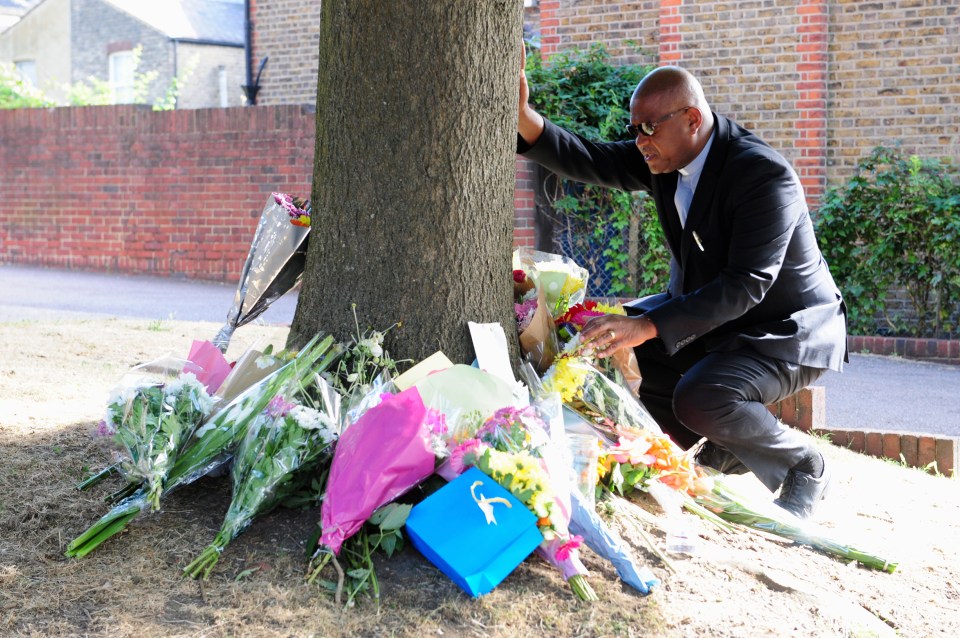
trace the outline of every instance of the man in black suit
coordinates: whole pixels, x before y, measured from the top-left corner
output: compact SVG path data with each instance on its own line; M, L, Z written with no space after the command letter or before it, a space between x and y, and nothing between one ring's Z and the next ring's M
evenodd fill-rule
M531 108L525 75L521 69L518 151L563 177L630 191L645 189L653 196L672 260L668 292L638 301L634 316L600 316L585 326L582 336L602 358L623 347L635 347L642 377L639 397L664 430L687 449L706 436L696 460L727 473L750 470L772 491L781 490L775 503L803 518L809 517L825 494L831 476L810 438L781 424L765 406L784 399L819 378L826 369L841 370L846 354L845 316L841 297L818 247L800 181L787 161L752 133L710 109L698 80L679 67L660 67L644 77L631 97L629 133L636 140L596 144L551 124Z

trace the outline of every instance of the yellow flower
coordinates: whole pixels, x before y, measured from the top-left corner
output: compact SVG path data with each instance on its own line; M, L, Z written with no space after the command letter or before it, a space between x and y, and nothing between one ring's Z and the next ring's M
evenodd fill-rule
M560 297L571 297L580 290L584 288L584 284L583 280L572 275L568 275L564 282L560 292Z
M605 314L622 315L626 315L625 310L621 304L614 304L610 305L601 303L598 302L594 310L601 312Z
M582 364L582 360L578 357L559 356L543 378L544 388L547 392L556 392L560 394L563 402L570 402L579 396L582 387L590 370Z
M478 460L477 467L493 479L502 485L510 478L508 489L514 496L521 500L526 507L540 519L538 523L542 531L554 528L550 518L555 497L548 475L538 459L525 450L513 453L500 451L489 447Z

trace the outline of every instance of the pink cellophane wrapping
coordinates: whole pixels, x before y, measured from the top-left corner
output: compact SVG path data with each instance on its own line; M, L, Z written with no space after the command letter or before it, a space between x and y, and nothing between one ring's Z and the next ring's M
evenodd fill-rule
M367 411L353 424L346 428L337 445L331 465L326 494L321 509L322 543L337 554L345 540L357 532L376 509L390 502L431 475L434 470L434 458L425 424L426 408L416 388L410 388L385 400Z

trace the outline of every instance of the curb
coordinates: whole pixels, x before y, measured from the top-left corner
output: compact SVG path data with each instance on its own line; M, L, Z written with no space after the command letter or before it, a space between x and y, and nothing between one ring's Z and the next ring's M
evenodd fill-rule
M772 414L786 424L805 432L825 438L835 445L875 457L888 459L935 474L957 478L957 469L960 465L960 439L951 437L939 437L921 433L899 432L875 432L860 430L826 428L826 389L821 386L808 386L790 397L768 407Z

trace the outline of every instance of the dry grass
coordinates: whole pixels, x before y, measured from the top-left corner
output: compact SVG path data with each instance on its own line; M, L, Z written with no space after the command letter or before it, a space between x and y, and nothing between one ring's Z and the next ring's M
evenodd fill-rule
M477 601L466 597L412 548L378 564L383 596L379 608L367 598L354 609L340 610L326 594L304 583L304 544L319 512L280 510L259 521L229 547L210 580L203 583L182 579L181 569L215 534L230 497L228 480L207 478L171 496L159 514L141 516L126 532L81 561L63 558L64 546L106 510L101 498L120 483L112 480L81 494L72 487L83 474L109 462L109 451L90 434L103 409L108 391L132 365L169 353L184 355L192 338L209 338L218 328L211 323L112 321L0 324L0 635L21 636L704 636L820 636L869 635L960 636L960 498L957 483L822 445L835 467L835 488L820 517L824 524L902 561L897 574L878 573L744 531L726 535L704 528L701 555L676 561L677 573L670 573L638 543L637 554L665 582L652 596L642 597L623 587L610 567L587 550L584 558L601 601L593 606L577 602L552 569L531 557L495 591ZM232 356L261 336L282 346L285 328L252 326L238 330ZM650 532L661 544L664 536L654 528ZM757 489L747 478L742 488Z

